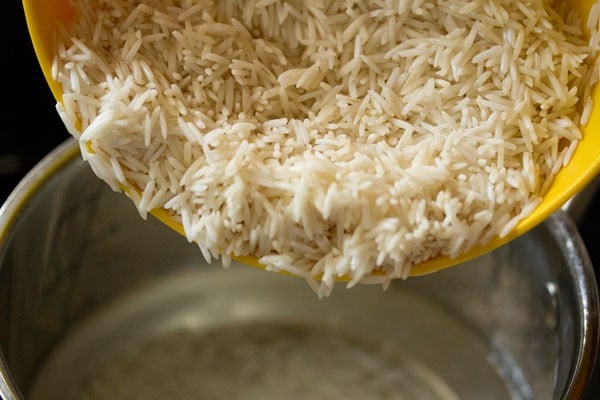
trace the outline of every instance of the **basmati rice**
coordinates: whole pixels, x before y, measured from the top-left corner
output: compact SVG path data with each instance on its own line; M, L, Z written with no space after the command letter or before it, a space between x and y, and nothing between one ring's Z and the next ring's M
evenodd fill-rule
M395 1L305 0L243 1L229 0L91 0L73 2L77 14L69 29L61 29L53 71L65 94L57 107L93 170L114 189L133 187L129 194L142 216L160 206L183 224L187 240L197 243L206 259L222 257L226 265L233 256L254 255L270 270L287 271L305 278L320 297L329 295L338 277L349 276L348 288L360 282L388 284L391 279L408 276L412 265L442 255L453 257L506 233L535 208L558 170L568 163L592 110L590 89L597 76L596 54L600 47L597 4L590 14L591 41L584 40L581 23L573 12L564 18L544 0L481 0Z

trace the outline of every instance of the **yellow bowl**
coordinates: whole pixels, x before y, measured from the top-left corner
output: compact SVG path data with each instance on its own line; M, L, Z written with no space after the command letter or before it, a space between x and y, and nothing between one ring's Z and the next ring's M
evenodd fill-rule
M542 222L551 214L557 210L569 199L585 187L600 171L600 90L598 86L593 91L595 106L588 124L582 128L583 136L569 164L558 172L549 190L540 204L529 216L524 219L507 235L501 238L497 237L484 245L477 246L456 258L441 256L413 266L411 276L426 274L459 264L493 250L522 235ZM59 84L52 79L51 68L54 51L53 42L56 21L61 21L68 25L74 14L68 0L22 0L28 27L36 54L45 77L55 98L60 102L62 98L62 91ZM579 13L585 22L595 0L569 0L568 6ZM151 212L155 217L179 233L184 234L183 227L180 223L172 219L164 209L158 209ZM239 262L255 267L264 268L255 257L248 256L235 258Z

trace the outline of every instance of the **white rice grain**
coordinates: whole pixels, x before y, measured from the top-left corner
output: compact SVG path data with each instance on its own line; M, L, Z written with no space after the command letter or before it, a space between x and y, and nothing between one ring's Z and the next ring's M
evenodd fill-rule
M79 139L82 153L96 174L117 190L128 186L141 215L161 206L182 224L188 241L196 243L207 261L221 254L225 266L236 255L254 255L271 270L284 271L303 277L321 298L330 294L338 277L349 277L348 288L362 282L388 285L392 278L407 277L413 265L438 256L454 257L509 231L532 212L562 166L567 165L582 135L578 124L586 125L592 113L591 88L600 73L595 59L600 48L600 5L593 5L587 27L591 39L585 40L575 14L563 19L545 0L484 2L463 0L417 1L287 1L127 0L75 0L76 17L68 30L62 28L51 73L64 90L63 104L56 107L70 133Z

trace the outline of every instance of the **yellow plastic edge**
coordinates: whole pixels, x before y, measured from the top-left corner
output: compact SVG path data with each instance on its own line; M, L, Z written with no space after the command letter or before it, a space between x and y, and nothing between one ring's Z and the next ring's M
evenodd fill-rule
M23 0L23 6L26 22L35 53L42 71L52 93L57 101L62 101L62 97L63 91L59 84L52 77L52 66L54 54L54 37L48 32L56 32L56 21L62 21L65 25L69 24L73 17L73 12L68 0Z

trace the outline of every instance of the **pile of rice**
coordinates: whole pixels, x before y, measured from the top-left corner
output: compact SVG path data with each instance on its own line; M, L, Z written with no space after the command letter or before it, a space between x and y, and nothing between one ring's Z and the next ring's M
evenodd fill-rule
M413 265L441 255L453 257L510 230L536 207L557 172L566 164L577 145L592 108L590 88L597 74L594 64L599 35L585 41L581 22L573 12L563 17L546 0L330 0L75 0L76 20L60 33L52 72L64 90L63 104L57 107L70 131L80 142L83 155L98 176L117 190L125 187L142 215L155 208L164 208L183 225L188 240L197 243L206 259L221 257L226 266L234 256L255 255L269 270L286 271L305 278L320 297L330 295L337 277L349 276L348 288L360 282L388 284L391 279L408 275ZM591 17L599 19L596 5Z

